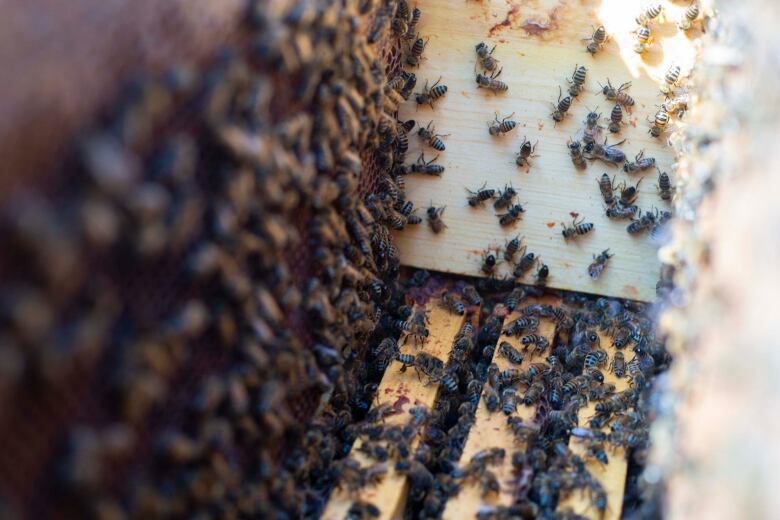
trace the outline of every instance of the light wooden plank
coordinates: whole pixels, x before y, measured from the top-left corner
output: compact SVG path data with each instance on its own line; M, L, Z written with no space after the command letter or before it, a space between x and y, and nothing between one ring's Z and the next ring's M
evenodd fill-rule
M379 520L386 520L402 516L406 501L408 484L405 476L395 472L392 462L388 462L388 472L378 485L360 490L359 495L351 494L345 489L335 489L322 516L325 520L343 520L352 503L357 499L373 503L382 510ZM426 385L426 377L419 380L415 370L411 369L401 372L401 363L394 361L388 366L378 389L375 405L390 404L396 405L404 410L403 414L390 415L384 420L388 424L404 424L409 420L408 409L416 404L420 404L432 409L438 393L439 386L435 384ZM465 316L458 316L450 313L432 300L427 306L430 320L428 340L423 348L426 353L436 356L446 363L449 358L454 338L460 330L465 320ZM371 465L375 462L357 450L362 444L362 440L358 439L353 446L350 456L364 465ZM414 354L420 350L409 341L406 346L400 345L402 353ZM418 441L416 437L409 445L412 451L416 448Z
M466 465L474 454L484 449L500 446L506 450L506 457L501 465L490 467L502 485L500 493L483 497L478 483L464 483L458 494L447 502L443 515L444 520L468 518L474 518L481 505L509 505L512 501L512 490L506 483L513 478L512 471L511 456L514 451L525 449L516 442L512 433L507 424L507 417L501 410L492 413L488 411L484 403L484 389L460 462L461 467ZM520 366L512 365L503 357L498 355L497 348L493 360L502 371L509 368L528 369L530 363L543 360L544 355L534 357L526 356ZM552 344L555 326L551 321L544 319L540 321L538 334L546 338ZM537 407L526 407L521 403L514 414L527 422L533 422ZM507 336L502 332L498 342L506 341L521 350L520 336ZM521 316L520 311L515 311L505 319L505 325Z
M591 459L587 460L586 467L593 477L601 483L607 495L607 509L602 517L595 507L589 495L581 490L577 490L569 496L562 499L559 504L558 510L571 508L574 512L594 520L616 520L620 518L624 494L627 470L627 460L623 449L606 449L609 460L608 465L603 465ZM628 377L618 378L607 370L603 370L605 383L611 383L615 385L617 393L629 388ZM581 408L578 414L580 426L587 426L587 420L595 414L595 402L589 402L587 406ZM586 445L582 440L572 436L570 440L570 448L573 453L584 456L586 449ZM601 346L608 354L611 360L617 349L611 346L612 338L599 332ZM609 424L601 429L606 432L610 431Z
M443 221L450 227L437 236L425 225L411 226L396 234L403 264L446 272L480 276L481 252L489 246L498 246L517 234L524 236L529 247L549 265L551 287L643 300L653 299L659 268L655 246L648 235L629 236L626 231L627 221L607 220L595 178L606 172L634 184L642 177L595 162L582 173L574 169L565 143L581 129L589 108L598 107L606 118L612 106L600 92L598 83L610 78L613 84L632 81L630 92L637 104L620 137L609 136L609 143L625 138L629 139L622 148L630 159L641 150L656 158L661 169L673 175L671 149L649 135L646 118L652 118L663 98L659 96L658 83L671 63L681 63L685 72L693 61L694 48L689 39L673 30L673 21L659 25L659 44L643 59L633 53L633 20L644 0L604 0L509 2L503 0L458 3L456 9L450 0L428 0L417 2L423 13L417 29L429 39L420 68L416 70L419 92L427 79L431 83L441 76L449 91L432 109L410 100L401 107L400 119L415 119L424 125L431 119L439 133L450 134L437 163L447 167L441 178L407 175L407 195L423 213L427 205L447 206ZM510 183L519 191L518 201L527 209L522 221L514 228L501 228L491 206L476 210L467 206L465 187L475 189L484 183L495 189ZM481 41L499 45L494 54L504 68L500 78L510 86L508 93L496 95L475 86L475 45ZM588 66L587 91L578 97L564 122L554 126L550 114L560 84L564 89L576 63ZM564 244L560 222L572 223L571 211L596 224L594 232L575 242ZM614 38L595 59L585 52L581 39L591 35L591 25L605 24ZM670 209L656 193L657 171L645 174L638 201L640 208ZM502 116L514 112L519 127L510 134L499 138L489 136L486 123L498 112ZM513 160L524 136L539 143L529 172L518 169ZM599 281L593 281L586 272L593 255L609 247L615 255ZM406 161L414 161L423 150L428 160L437 154L412 134ZM549 21L554 29L533 37L520 27L526 20ZM509 26L488 36L491 27L505 19L509 9L516 9ZM512 266L500 265L499 273L507 273ZM680 7L667 5L667 10L677 13Z

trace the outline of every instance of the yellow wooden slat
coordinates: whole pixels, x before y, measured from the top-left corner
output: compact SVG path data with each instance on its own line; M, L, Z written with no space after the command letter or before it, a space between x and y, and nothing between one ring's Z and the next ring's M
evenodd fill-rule
M616 520L620 518L624 493L627 470L627 462L624 451L621 449L607 450L609 462L606 466L592 459L587 461L586 466L588 470L595 479L601 483L607 495L607 509L602 517L596 509L589 493L577 490L568 497L564 497L559 503L558 510L570 508L576 513L595 520ZM618 378L607 369L603 369L604 382L614 384L618 393L629 388L628 377ZM583 407L578 414L580 426L587 427L588 419L595 414L595 402L589 402L587 406ZM570 443L570 448L572 452L584 457L586 450L586 445L582 440L572 436ZM610 337L599 332L600 343L602 348L608 353L610 360L617 350L611 346L612 341ZM607 433L610 429L608 424L602 429Z
M444 520L452 520L466 518L474 518L481 505L509 505L512 500L511 487L506 484L512 477L511 455L515 451L524 449L516 441L507 423L507 416L500 411L490 413L484 403L484 391L475 415L475 421L471 429L460 460L461 467L466 465L474 454L484 449L495 447L502 447L507 451L502 465L490 467L501 484L501 493L491 494L484 498L477 483L464 483L458 494L447 502L443 515ZM497 347L493 360L502 371L509 368L528 369L530 363L543 361L546 354L537 355L534 359L528 354L520 365L512 365L503 357L498 355ZM555 326L550 320L540 320L538 334L544 337L552 344ZM522 418L526 422L532 422L536 412L536 406L527 407L520 403L514 415ZM521 349L520 336L507 336L502 332L497 345L506 340L516 348ZM504 320L505 325L522 316L517 310ZM522 392L518 392L518 396L522 398Z
M388 461L388 470L382 481L377 485L366 488L355 494L351 494L345 489L339 488L335 489L321 518L328 520L343 520L352 503L358 499L372 503L382 510L379 520L387 520L402 516L406 501L408 484L405 476L395 472L392 461ZM439 388L437 384L427 384L427 378L419 379L415 370L411 369L401 372L401 363L394 361L389 365L379 386L375 406L386 404L396 405L406 411L417 403L433 409ZM454 338L463 326L466 316L457 316L438 306L436 302L432 301L426 306L430 317L429 337L423 348L424 352L437 357L446 363L449 358ZM366 466L376 463L358 450L363 441L359 438L353 446L350 456ZM384 422L389 425L406 423L409 419L408 413L389 415ZM402 353L416 354L419 350L410 339L407 345L400 345ZM410 448L414 451L418 442L416 437L410 444Z

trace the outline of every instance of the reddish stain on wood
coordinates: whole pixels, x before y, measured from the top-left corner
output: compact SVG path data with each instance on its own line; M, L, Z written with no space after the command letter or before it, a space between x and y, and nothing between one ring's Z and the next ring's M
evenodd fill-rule
M488 37L492 37L496 33L506 27L510 27L516 18L519 11L519 5L512 5L504 19L491 27L488 33Z
M399 414L404 412L403 406L411 401L406 395L401 395L393 404L393 409L394 413L399 413Z
M553 228L555 226L555 222L547 222L546 224L548 228Z
M579 213L574 211L569 212L569 213L572 218L577 218L579 215Z

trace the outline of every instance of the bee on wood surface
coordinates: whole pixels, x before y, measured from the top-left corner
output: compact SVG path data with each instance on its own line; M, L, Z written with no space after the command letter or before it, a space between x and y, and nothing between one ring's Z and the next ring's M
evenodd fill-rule
M642 25L638 27L635 33L636 39L637 40L634 46L634 52L638 54L642 54L646 52L653 45L654 39L650 30L647 25Z
M491 199L495 197L496 189L485 189L486 184L482 184L484 185L476 191L469 190L467 187L466 190L469 195L467 198L468 206L475 207L483 205L485 201Z
M619 219L634 218L634 217L638 211L638 206L634 205L624 206L619 203L611 207L606 209L606 217L614 219Z
M412 12L409 20L408 21L408 28L406 32L403 36L403 39L408 40L414 39L415 35L415 29L421 17L421 10L417 7L415 7Z
M515 161L517 166L520 167L528 166L530 169L530 163L529 159L532 157L535 157L534 153L537 143L533 144L524 137Z
M665 129L669 122L670 118L669 114L663 109L657 112L653 120L650 128L648 132L652 137L658 138L664 133Z
M606 204L610 206L614 204L615 202L614 192L615 188L614 181L614 176L611 180L607 174L608 173L603 173L601 178L597 180L598 185L603 199Z
M651 212L646 212L637 218L633 219L627 228L627 232L630 234L638 234L644 231L651 229L655 225L656 221L656 216Z
M510 292L505 301L505 305L510 312L514 311L517 306L521 301L525 299L526 295L526 291L524 289L517 287Z
M485 274L489 275L493 273L495 269L497 262L496 256L494 252L490 250L486 250L482 256L481 271Z
M400 88L399 92L404 100L408 100L411 95L416 84L417 79L415 73L405 73L405 77L403 79L403 83ZM411 130L411 128L406 128L407 132Z
M568 111L571 106L571 97L567 96L561 99L562 91L559 85L559 94L557 104L553 104L554 110L551 115L556 124L563 121Z
M660 88L661 92L667 96L672 93L673 90L679 82L681 70L680 66L674 65L669 68L664 77L664 84Z
M447 206L438 207L430 206L427 210L427 217L428 223L432 231L437 234L443 231L448 226L442 221L442 216Z
M516 410L517 406L517 397L515 389L510 387L503 390L501 396L502 405L501 405L503 413L506 415L510 415Z
M642 177L635 186L626 185L625 183L621 183L622 188L620 197L619 204L624 207L628 207L635 202L638 196L639 190L639 186L643 179Z
M598 122L601 116L595 109L590 111L587 115L583 132L583 142L587 144L595 142L600 137L600 133L603 128Z
M476 75L477 88L485 88L495 93L508 91L509 86L504 82L497 79L502 74L502 68L496 72L491 73L490 76L480 73Z
M583 39L583 41L589 41L586 47L586 51L590 53L591 55L595 55L598 51L602 49L608 38L605 26L601 25L596 28L590 38Z
M660 198L665 201L671 200L673 194L676 188L672 186L668 173L659 171L658 184L657 186L659 193Z
M582 218L578 222L575 217L572 222L571 226L561 223L563 227L562 234L565 240L571 239L590 233L594 228L594 223L584 223Z
M517 365L521 364L523 360L522 354L509 343L505 341L500 343L498 350L499 355L505 358L511 363Z
M498 118L498 114L496 112L495 118L493 122L488 122L489 134L492 136L499 136L503 134L507 133L511 131L516 127L517 123L510 119L514 114L513 113L505 117L499 122Z
M588 266L588 274L593 280L597 280L606 266L610 258L614 256L613 254L609 254L609 249L603 251L597 256L593 255L594 261Z
M428 104L432 109L435 101L445 95L448 89L446 85L439 85L442 78L440 77L429 89L427 80L422 92L416 94L416 102L418 105L423 104Z
M700 13L700 8L698 2L694 0L685 11L683 16L677 25L679 30L683 31L687 31L691 29L693 23L698 17Z
M484 398L485 405L489 412L495 412L499 408L500 402L500 397L496 388L491 385L485 385L484 388L485 397Z
M504 329L504 334L508 336L512 336L523 330L527 330L532 332L537 330L539 322L538 318L534 317L526 317L522 318L519 318L509 323Z
M585 151L590 155L586 157L591 160L599 159L612 165L618 165L623 163L626 159L625 153L616 147L625 142L625 139L617 143L608 146L606 139L605 138L604 144L594 143L586 144Z
M660 108L669 114L672 114L679 118L682 118L687 110L688 106L689 97L686 93L669 99L662 104Z
M649 169L654 167L656 162L655 158L648 157L644 157L644 150L641 150L635 157L635 162L626 162L623 166L624 172L628 173L632 173Z
M476 379L471 379L467 386L467 390L466 394L468 402L475 406L478 404L480 395L481 385L480 381Z
M418 158L417 162L410 165L403 165L401 168L401 173L406 174L413 173L417 173L429 175L439 176L444 172L445 168L444 166L433 164L438 158L438 155L429 161L426 162L424 158L424 154L421 154Z
M408 22L406 19L399 17L394 17L391 21L390 28L393 35L397 37L403 37L407 33L408 29Z
M587 165L583 153L582 147L580 141L575 141L569 140L567 146L569 150L570 156L575 167L579 169L585 169Z
M409 8L407 0L399 0L394 17L399 18L405 21L409 21Z
M506 213L498 214L500 226L508 226L513 224L520 219L521 215L525 212L524 208L519 204L514 204L508 208L508 210Z
M614 353L612 359L610 363L610 370L616 377L621 378L625 376L626 374L627 367L624 355L622 352L619 351Z
M500 192L498 196L493 205L495 209L502 209L510 205L514 199L517 194L516 190L511 186L505 186L504 190Z
M538 402L544 392L545 388L544 383L537 381L530 385L524 394L523 399L523 404L526 406L531 406L537 402Z
M462 302L449 292L446 292L441 295L440 304L441 306L458 315L464 315L466 311L465 307Z
M507 262L511 262L519 249L521 244L521 240L519 236L516 237L507 242L505 246L503 257Z
M425 375L428 379L427 384L440 381L444 376L444 362L435 356L424 352L420 352L414 356L414 361L413 366L418 375L418 379L420 374ZM401 371L405 371L405 364Z
M535 280L536 284L541 286L545 285L549 277L549 267L545 264L540 262L540 266L537 271Z
M602 86L602 92L608 100L613 101L623 106L628 110L630 107L634 106L635 102L633 98L625 92L631 86L631 82L626 82L622 84L616 89L611 85L610 79L607 79L607 86Z
M635 18L635 22L639 25L644 25L652 21L660 15L663 11L663 6L659 3L654 3L656 4L651 4L644 8L640 14Z
M512 274L515 278L519 278L523 277L526 273L532 269L536 263L537 259L533 252L530 252L523 255L518 263L514 265Z
M496 46L488 51L488 46L483 42L478 43L475 48L477 56L477 60L480 66L488 72L493 72L497 68L498 60L492 56Z
M584 83L586 79L587 70L585 66L579 66L575 65L575 68L571 79L566 79L571 85L568 92L571 97L577 97L584 89Z
M449 135L435 134L435 127L432 127L432 122L431 120L425 128L421 127L418 130L418 136L427 144L438 151L445 151L445 145L441 138Z
M462 293L465 300L471 305L477 306L481 304L482 300L481 297L476 289L473 285L466 285L463 289ZM468 332L462 331L462 334L467 335L471 334Z
M613 108L610 114L610 122L608 128L611 133L619 133L621 128L623 113L621 105L616 103Z
M420 60L428 40L418 37L410 47L408 53L406 57L406 64L414 67L419 66Z

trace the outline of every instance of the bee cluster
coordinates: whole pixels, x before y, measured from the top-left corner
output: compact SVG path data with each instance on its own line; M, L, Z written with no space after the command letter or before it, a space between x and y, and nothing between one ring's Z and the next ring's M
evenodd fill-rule
M389 229L420 222L403 193L403 180L392 166L402 164L410 123L396 121L397 98L410 95L415 79L407 72L395 83L401 60L413 65L425 45L411 36L421 11L403 14L406 2L287 2L280 4L252 1L242 25L243 43L222 51L202 73L182 67L133 83L106 117L77 142L63 185L21 196L3 213L0 306L4 438L10 448L0 462L5 474L17 474L10 488L10 507L44 516L58 509L80 517L301 517L311 483L309 469L298 464L306 455L292 448L304 437L322 394L331 396L324 416L336 425L368 410L375 373L366 373L366 344L393 305L399 262ZM433 86L427 95L436 100L442 88ZM401 333L392 323L382 335ZM429 163L420 169L428 173L437 166Z
M632 302L567 293L560 295L560 304L552 305L530 302L545 292L532 286L520 287L474 286L454 281L443 284L423 270L411 275L409 291L434 299L453 314L467 316L463 328L454 339L450 359L439 359L427 353L422 341L414 354L399 354L395 339L385 337L373 351L377 359L395 359L401 362L400 370L414 369L422 379L441 386L433 409L409 405L410 420L404 426L384 424L382 417L399 412L390 405L376 406L366 419L342 425L336 436L362 440L361 450L372 462L360 465L351 455L329 463L332 485L354 491L350 518L372 518L381 505L358 500L358 490L391 467L408 476L410 484L406 514L410 518L439 518L446 504L468 483L478 486L484 498L511 487L514 503L506 507L482 506L478 518L542 518L574 514L564 509L556 512L559 502L581 489L599 512L606 508L606 490L587 468L591 461L605 465L618 449L625 450L632 466L643 466L648 446L649 390L654 376L668 367L671 359L662 341L652 333L651 308ZM526 448L510 453L501 447L485 448L466 461L460 460L468 435L473 433L475 414L479 406L507 415L507 427ZM505 482L498 481L493 466L510 460L516 479ZM619 391L603 379L605 370L630 381L629 390ZM494 361L498 355L517 367L526 358L532 361L526 370L511 368L501 371ZM554 322L556 332L548 339L539 333L540 319ZM519 407L535 408L534 420L525 422L512 413ZM315 468L328 467L322 451L312 449L309 456L316 458ZM595 402L595 416L578 419L580 408ZM637 488L626 499L628 509L641 505ZM520 349L499 340L503 329L505 335L519 338ZM585 445L583 454L574 453L568 444L571 438ZM413 318L411 309L406 309L407 323L425 323L425 317ZM615 350L610 358L601 339L608 338ZM519 310L520 316L507 324L508 313ZM420 441L416 450L408 449L413 440Z

